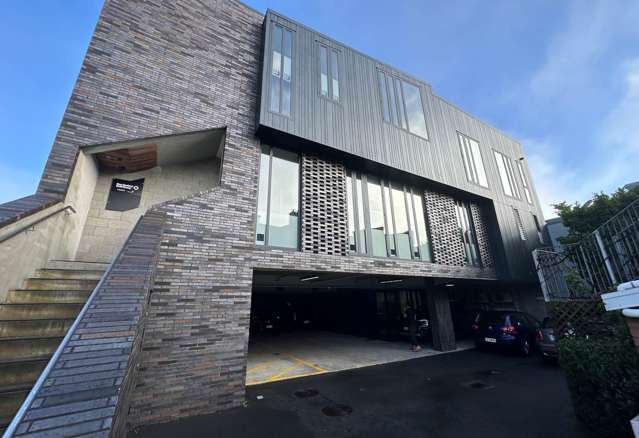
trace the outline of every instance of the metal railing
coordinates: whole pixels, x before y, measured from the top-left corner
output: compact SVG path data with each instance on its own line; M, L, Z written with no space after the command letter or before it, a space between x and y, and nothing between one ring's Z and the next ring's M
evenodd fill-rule
M23 419L25 414L45 382L74 333L83 318L94 300L106 279L108 278L115 264L120 258L123 252L135 231L142 217L141 216L117 254L113 259L95 287L63 339L50 359L45 368L39 377L2 436L2 438L8 438L13 437L17 427Z
M66 205L35 220L27 224L21 226L16 230L6 235L0 237L0 244L24 232L28 231L36 225L64 211L69 210L73 213L76 213L76 210L70 205Z
M639 278L639 200L636 200L599 227L592 233L577 243L563 246L560 250L539 249L532 252L545 300L589 298L614 290L617 284L634 280Z

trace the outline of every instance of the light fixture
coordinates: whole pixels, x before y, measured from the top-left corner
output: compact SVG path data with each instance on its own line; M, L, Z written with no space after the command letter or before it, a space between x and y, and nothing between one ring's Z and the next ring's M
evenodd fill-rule
M380 284L399 283L404 281L401 279L395 279L391 280L387 280L379 281L379 285Z
M317 279L320 277L318 276L312 276L308 277L305 277L300 279L299 281L301 282L308 281L312 280Z
M448 287L453 287L456 285L453 283L446 283L445 286Z

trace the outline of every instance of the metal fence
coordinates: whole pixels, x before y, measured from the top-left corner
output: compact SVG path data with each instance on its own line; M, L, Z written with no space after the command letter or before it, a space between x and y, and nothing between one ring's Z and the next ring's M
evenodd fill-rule
M538 275L546 301L558 299L580 299L590 298L614 290L617 284L638 279L639 275L639 200L632 203L578 243L564 246L558 251L546 249L537 249L533 253Z

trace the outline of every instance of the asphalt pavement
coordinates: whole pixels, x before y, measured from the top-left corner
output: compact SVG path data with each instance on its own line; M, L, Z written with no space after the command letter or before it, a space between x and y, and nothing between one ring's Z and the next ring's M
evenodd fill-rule
M469 437L514 438L534 437L553 438L591 437L585 428L576 420L565 381L560 368L546 364L537 356L525 358L509 354L470 350L459 352L253 386L247 388L247 407L146 427L130 432L129 437L236 437L251 438L348 437L377 438L408 437L465 438Z

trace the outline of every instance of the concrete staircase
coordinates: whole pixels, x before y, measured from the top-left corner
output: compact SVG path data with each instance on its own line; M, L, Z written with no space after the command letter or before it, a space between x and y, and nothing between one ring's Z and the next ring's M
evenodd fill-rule
M24 280L22 289L10 290L5 302L0 304L0 433L4 430L28 393L108 266L103 263L98 263L54 260L47 263L46 267L37 271L34 277Z

